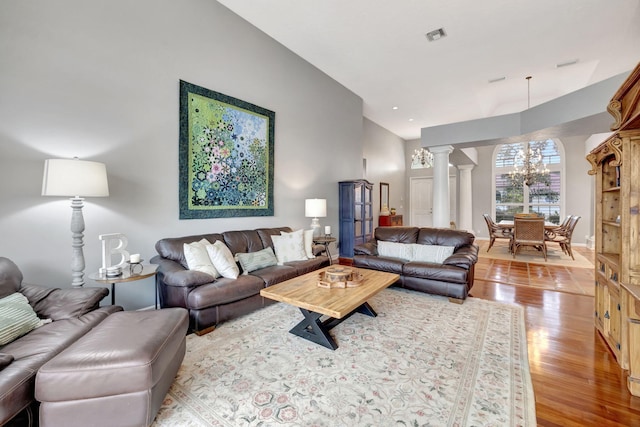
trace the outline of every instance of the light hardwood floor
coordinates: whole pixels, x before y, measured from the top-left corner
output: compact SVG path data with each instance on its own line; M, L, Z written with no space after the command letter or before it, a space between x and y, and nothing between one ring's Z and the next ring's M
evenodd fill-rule
M519 304L525 308L530 367L536 400L538 426L640 426L640 397L631 396L626 387L626 374L618 365L594 327L594 297L544 289L534 286L517 286L499 283L498 276L505 273L496 270L491 282L491 271L483 271L485 280L477 280L471 292L473 297L502 302ZM578 278L570 274L563 279L560 275L554 279L573 287L577 279L583 287L593 286L593 275L580 274ZM592 252L584 248L578 248L584 256L592 256Z

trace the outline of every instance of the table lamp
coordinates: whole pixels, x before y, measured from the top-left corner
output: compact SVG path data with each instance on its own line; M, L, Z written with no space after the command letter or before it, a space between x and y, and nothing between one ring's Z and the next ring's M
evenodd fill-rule
M75 159L49 159L45 161L42 191L42 196L70 196L72 212L71 224L72 240L72 260L71 264L72 276L72 286L79 287L84 285L84 274L85 262L83 252L83 234L85 225L82 212L84 197L105 197L109 196L106 168L103 163Z
M315 238L321 235L320 228L319 217L326 217L326 199L305 199L305 216L313 218L310 227L314 230L313 234Z

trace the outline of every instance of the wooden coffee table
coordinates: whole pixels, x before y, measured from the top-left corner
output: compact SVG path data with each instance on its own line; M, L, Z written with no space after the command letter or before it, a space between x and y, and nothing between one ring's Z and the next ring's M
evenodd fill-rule
M357 269L364 277L363 283L359 287L345 288L322 288L317 286L318 275L326 269L335 268L330 266L286 281L263 289L259 292L263 297L290 304L299 308L304 316L303 320L292 329L291 333L326 347L335 350L338 346L328 331L357 312L374 317L378 315L366 301L395 282L400 278L398 274L362 269ZM320 320L323 315L326 319Z

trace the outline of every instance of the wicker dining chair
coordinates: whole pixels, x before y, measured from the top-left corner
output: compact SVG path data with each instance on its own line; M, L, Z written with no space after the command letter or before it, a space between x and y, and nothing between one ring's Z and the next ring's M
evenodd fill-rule
M576 215L574 216L569 216L565 222L566 226L557 228L559 229L553 229L553 233L549 233L547 240L551 242L558 243L563 252L568 255L575 261L571 246L572 236L574 230L577 223L581 217Z
M547 250L545 238L545 221L543 217L529 218L522 218L514 217L514 232L511 245L514 259L519 248L523 246L531 246L543 252L545 261L547 261Z
M486 223L488 228L490 240L489 246L487 252L491 249L496 239L506 239L511 241L512 237L512 233L509 229L505 229L498 226L493 220L489 214L483 214Z

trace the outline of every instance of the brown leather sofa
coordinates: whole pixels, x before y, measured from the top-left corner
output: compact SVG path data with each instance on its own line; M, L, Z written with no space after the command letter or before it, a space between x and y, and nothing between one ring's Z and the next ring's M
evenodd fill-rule
M29 425L34 419L34 410L37 404L34 397L34 385L38 369L48 361L68 347L113 313L123 310L118 306L99 307L99 303L108 293L107 288L80 288L58 289L23 283L23 275L15 263L5 257L0 257L0 299L18 292L25 296L40 319L52 319L52 323L45 324L18 338L0 347L0 357L4 362L0 368L0 425Z
M255 252L273 246L271 236L293 231L288 227L281 227L239 231L229 231L218 234L195 235L173 238L163 238L154 245L158 254L149 261L158 265L156 280L161 307L182 307L189 310L190 330L200 334L211 331L217 324L250 312L274 302L259 295L261 289L315 270L328 265L330 261L326 255L318 255L324 248L320 246L313 247L316 258L290 262L257 270L245 275L241 273L237 279L221 278L213 280L210 275L188 269L183 250L183 244L199 241L204 238L212 244L217 241L223 241L233 254Z
M400 279L396 285L409 289L448 297L450 301L461 303L466 299L474 281L474 270L478 257L478 246L474 244L474 235L465 231L440 228L395 227L380 227L375 230L373 240L364 244L355 246L353 262L353 266L400 274ZM409 261L404 259L378 256L378 241L382 241L411 244L454 246L454 252L440 264L418 261Z

